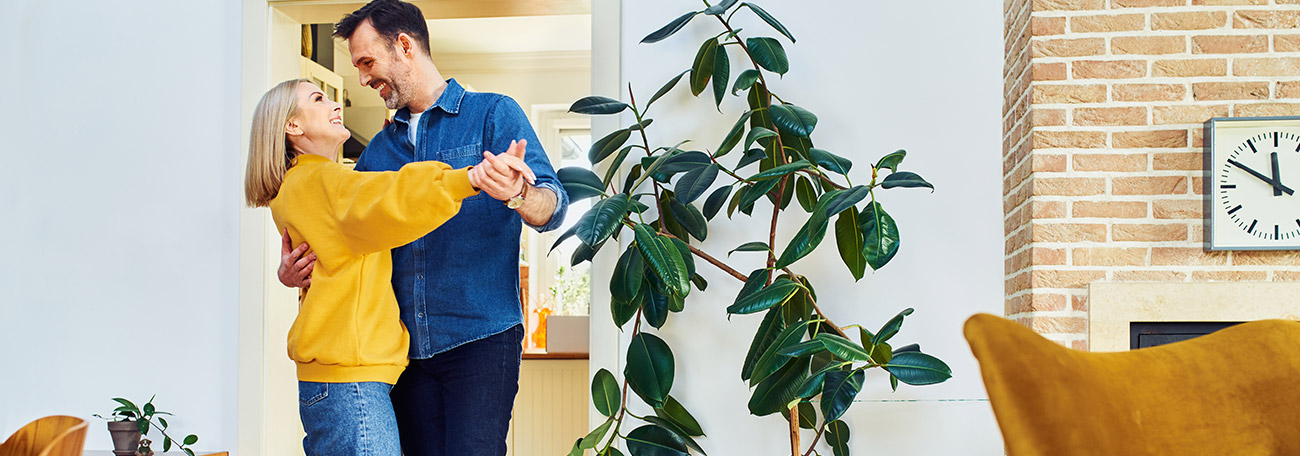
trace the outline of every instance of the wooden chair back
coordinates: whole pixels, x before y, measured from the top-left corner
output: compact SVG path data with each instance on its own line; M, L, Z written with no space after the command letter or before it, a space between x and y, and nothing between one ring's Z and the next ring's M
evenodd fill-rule
M0 445L0 456L81 456L83 449L88 425L86 421L77 417L56 415L37 419L21 428Z

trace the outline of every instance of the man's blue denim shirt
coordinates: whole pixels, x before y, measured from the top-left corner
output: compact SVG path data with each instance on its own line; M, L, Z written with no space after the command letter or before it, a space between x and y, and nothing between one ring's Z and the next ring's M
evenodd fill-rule
M436 230L409 244L393 250L393 283L402 321L411 335L410 358L425 359L458 346L500 333L522 322L519 270L522 220L518 213L484 193L463 200L459 213ZM545 232L559 227L566 213L569 200L524 112L514 100L501 94L468 92L452 78L437 102L418 119L420 131L413 146L408 138L410 112L405 107L397 112L393 122L376 134L357 161L357 171L390 171L414 161L441 161L456 169L479 164L484 150L499 154L507 150L512 140L527 139L526 163L536 174L536 186L551 190L557 197L557 206L547 225L533 228Z

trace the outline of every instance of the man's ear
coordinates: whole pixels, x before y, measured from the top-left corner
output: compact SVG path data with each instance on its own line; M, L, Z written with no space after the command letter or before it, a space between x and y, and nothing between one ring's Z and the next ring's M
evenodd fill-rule
M397 50L408 58L414 58L414 44L412 39L407 33L399 33L395 42L398 49Z
M296 120L291 120L286 124L285 131L287 135L292 136L300 136L304 134L303 129L299 126Z

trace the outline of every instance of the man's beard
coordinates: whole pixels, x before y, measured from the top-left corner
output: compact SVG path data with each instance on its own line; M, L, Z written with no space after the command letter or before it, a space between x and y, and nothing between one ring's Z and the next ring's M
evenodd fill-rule
M390 91L389 96L384 99L387 109L399 109L405 107L410 103L410 99L409 95L406 91L414 85L408 69L403 68L403 71L394 72L391 77L386 83Z

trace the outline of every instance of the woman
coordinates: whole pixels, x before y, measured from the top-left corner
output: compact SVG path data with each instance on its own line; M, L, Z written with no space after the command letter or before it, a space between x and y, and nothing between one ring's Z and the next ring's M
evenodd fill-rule
M303 444L307 455L400 455L400 443L389 392L407 364L409 337L399 318L399 310L391 285L391 249L416 240L457 214L462 200L479 192L473 183L484 177L483 167L454 170L440 162L414 162L395 172L369 173L355 172L335 162L337 150L351 136L341 121L341 105L327 99L319 88L304 79L281 82L262 97L254 113L245 184L246 202L253 207L270 207L276 227L297 243L307 242L318 257L311 286L301 300L299 313L288 334L288 354L297 364L300 398L300 415L307 434Z

